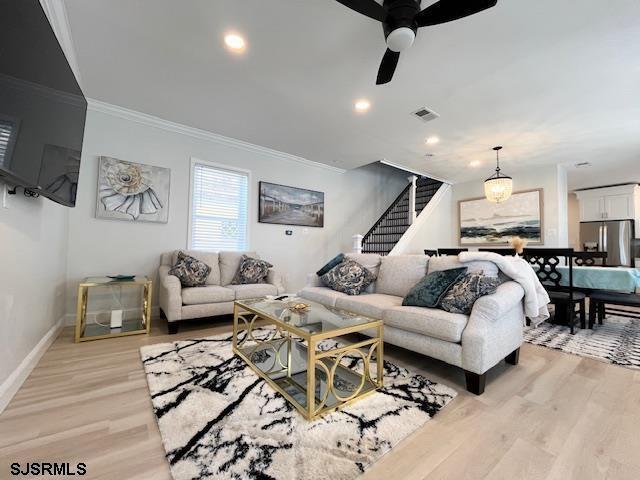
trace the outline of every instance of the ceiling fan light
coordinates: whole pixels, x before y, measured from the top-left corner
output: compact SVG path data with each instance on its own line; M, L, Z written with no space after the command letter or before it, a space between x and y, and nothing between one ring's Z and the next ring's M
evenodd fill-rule
M391 51L396 52L401 52L411 47L414 42L415 38L415 34L413 30L407 27L401 27L396 29L389 33L387 37L387 46Z

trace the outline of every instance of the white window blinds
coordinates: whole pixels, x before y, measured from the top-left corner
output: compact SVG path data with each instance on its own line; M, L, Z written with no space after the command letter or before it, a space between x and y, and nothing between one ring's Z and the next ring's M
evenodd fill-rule
M216 251L226 250L239 251L248 249L248 174L216 167L203 163L193 162L192 167L192 182L190 248L197 250Z
M5 165L5 161L11 160L7 156L9 152L9 146L11 139L13 131L13 124L0 120L0 165Z

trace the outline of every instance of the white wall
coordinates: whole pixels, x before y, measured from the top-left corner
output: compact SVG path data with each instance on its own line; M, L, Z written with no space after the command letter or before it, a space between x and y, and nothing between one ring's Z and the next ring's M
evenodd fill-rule
M286 274L288 290L295 291L304 285L306 274L316 270L327 260L341 251L350 251L353 234L366 232L407 184L406 174L382 165L372 165L344 173L291 160L289 156L275 154L259 149L249 149L166 130L114 115L89 109L78 192L77 206L69 213L69 236L67 313L74 313L77 282L86 276L128 272L148 275L155 278L161 252L187 247L189 199L190 157L251 170L250 200L250 247ZM171 179L169 223L157 224L95 219L98 158L101 154L129 161L171 168ZM259 180L317 190L325 192L325 228L307 228L257 223L257 188ZM293 236L284 236L287 229L293 230Z
M33 349L64 315L67 244L68 209L43 198L25 198L20 188L17 195L8 197L8 208L0 208L0 263L2 270L0 277L0 384L6 381ZM10 386L6 384L0 388L1 395ZM0 183L0 195L4 190L4 184Z
M580 221L579 202L576 194L571 192L568 196L568 246L577 250L582 250L582 246L580 240Z

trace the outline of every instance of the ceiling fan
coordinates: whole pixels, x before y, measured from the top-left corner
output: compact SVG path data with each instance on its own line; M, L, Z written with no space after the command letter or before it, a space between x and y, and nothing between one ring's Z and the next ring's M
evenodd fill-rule
M497 0L440 0L421 11L421 0L384 0L382 5L374 0L336 0L340 3L355 11L382 23L387 45L387 49L383 57L378 73L376 84L380 85L390 82L394 74L401 52L411 47L415 39L418 28L444 23L466 17L497 5Z

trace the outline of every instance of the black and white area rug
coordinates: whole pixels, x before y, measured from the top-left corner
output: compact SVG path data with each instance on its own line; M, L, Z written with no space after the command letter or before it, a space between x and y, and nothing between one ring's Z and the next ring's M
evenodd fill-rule
M198 479L244 479L339 480L354 479L403 439L420 427L456 396L456 391L385 361L385 388L343 409L311 422L304 419L293 407L232 353L231 334L205 338L142 347L141 353L152 400L168 461L175 480Z
M587 329L577 329L575 335L571 335L568 327L555 325L545 322L535 328L525 328L525 341L534 345L538 345L589 358L634 369L640 369L640 320L612 315L608 315L603 325L596 325L593 330Z

